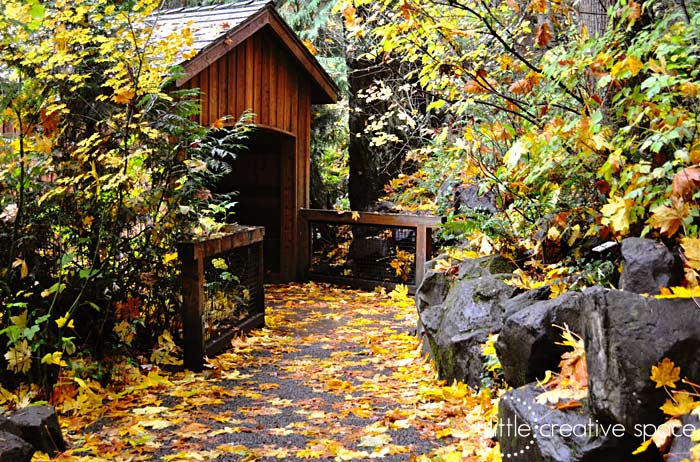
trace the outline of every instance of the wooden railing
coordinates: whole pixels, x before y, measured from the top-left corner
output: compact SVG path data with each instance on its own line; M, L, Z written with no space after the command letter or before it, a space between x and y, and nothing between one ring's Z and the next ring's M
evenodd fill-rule
M179 243L178 249L182 272L183 292L183 334L184 366L191 370L201 370L205 355L213 355L228 347L233 336L240 332L264 326L265 322L263 250L264 227L243 227L222 236L205 240Z
M406 284L412 292L422 282L426 261L432 257L432 231L441 221L440 217L396 214L345 212L323 210L301 209L299 213L300 235L299 273L301 278L348 285L355 287L370 289L380 285L391 288L398 284Z

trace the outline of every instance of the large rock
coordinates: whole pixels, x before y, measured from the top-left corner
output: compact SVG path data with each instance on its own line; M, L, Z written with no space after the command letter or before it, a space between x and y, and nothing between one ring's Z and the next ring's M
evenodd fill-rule
M496 276L487 276L475 279L467 279L456 282L449 292L444 303L425 307L419 314L420 321L424 329L440 377L449 381L461 380L474 387L479 387L483 366L483 358L481 352L481 344L485 342L489 334L500 331L503 321L505 303L513 294L516 289L504 283L502 279Z
M584 336L589 378L589 396L591 408L599 418L620 423L631 429L640 424L660 425L664 420L660 407L668 396L662 388L655 388L655 384L650 379L651 368L665 358L670 358L681 370L682 375L697 384L700 379L700 309L693 299L663 299L649 298L633 293L597 287L585 290Z
M441 255L436 258L425 263L426 272L424 277L415 294L416 307L419 312L436 305L440 305L444 302L452 282L450 276L445 272L433 271L437 260L446 258L446 255Z
M0 432L10 433L20 437L22 436L21 430L13 421L6 417L0 415Z
M0 431L0 462L30 462L35 451L32 445L16 435L8 432Z
M504 377L508 384L514 387L519 387L544 377L546 370L557 370L562 355L568 349L560 344L562 331L559 327L567 326L576 333L581 333L581 314L583 303L583 295L578 292L568 292L556 298L535 302L521 308L507 316L495 346L502 366Z
M458 279L473 279L490 275L507 275L510 277L516 268L512 263L501 256L497 254L473 259L468 259L460 263L457 276Z
M700 456L700 448L694 449L699 444L692 441L691 436L693 431L700 430L700 421L696 415L687 415L682 418L683 426L676 430L676 435L670 445L667 458L664 462L682 462L685 460L694 460L691 454L692 450L693 455Z
M487 190L481 193L479 185L461 185L457 187L454 193L454 208L457 213L468 213L474 211L484 213L495 213L498 211L497 202L497 195L491 190Z
M549 286L544 286L521 293L505 302L505 318L509 317L521 310L527 308L540 301L546 300L550 299L551 289Z
M682 268L678 261L664 244L648 239L634 237L623 240L621 250L623 260L623 269L620 279L620 289L634 293L660 294L660 287L668 287L679 284L682 277Z
M625 429L621 426L602 424L596 421L585 405L576 409L564 410L552 409L536 402L536 398L543 391L535 383L510 391L503 396L499 404L499 417L496 431L501 450L503 460L518 462L617 462L633 460L630 454L636 448L636 442L625 433ZM658 454L645 454L643 460L647 461L658 460Z
M50 456L54 456L58 453L64 451L67 447L63 437L55 410L52 406L31 406L19 410L10 416L11 421L18 426L21 432L22 438L31 444L36 450L44 452Z
M426 332L422 322L423 318L431 319L430 324L439 323L439 319L433 319L441 316L443 304L451 287L456 280L467 279L473 279L489 275L508 274L512 272L514 268L511 263L499 255L495 255L465 260L459 264L456 276L446 272L434 271L437 260L449 258L445 253L426 263L426 274L421 284L416 291L415 298L417 311L419 315L418 332L420 336Z

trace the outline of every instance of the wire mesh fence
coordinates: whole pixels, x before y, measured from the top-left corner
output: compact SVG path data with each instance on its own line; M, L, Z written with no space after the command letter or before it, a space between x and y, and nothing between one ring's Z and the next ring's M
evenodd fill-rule
M229 251L206 259L204 269L204 294L202 319L205 345L232 331L237 331L250 318L263 314L261 308L257 302L263 289L258 282L258 274L260 270L260 255L261 249L259 245L251 245L243 247L236 248Z
M347 284L368 289L379 284L388 287L403 283L413 290L422 280L425 261L432 257L432 229L440 223L440 217L370 213L339 213L335 211L302 209L300 212L303 250L302 273L313 279Z
M415 280L416 229L357 224L311 223L311 257L310 272L317 274L405 284Z
M182 267L183 289L183 334L185 367L194 370L202 369L204 356L216 354L227 347L232 337L240 332L264 325L263 243L264 229L260 227L247 227L219 237L200 241L181 243L178 249Z

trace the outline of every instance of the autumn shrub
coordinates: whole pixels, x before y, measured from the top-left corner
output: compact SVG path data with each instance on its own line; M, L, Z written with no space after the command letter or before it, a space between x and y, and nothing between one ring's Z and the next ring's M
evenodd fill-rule
M445 120L440 129L424 126L432 139L410 154L422 167L416 174L395 179L388 187L389 198L400 201L406 209L426 208L449 217L442 235L509 256L538 280L566 277L586 284L605 283L617 277L609 272L610 261L597 262L591 248L629 236L646 236L682 246L687 263L686 284L696 285L700 268L697 221L698 214L697 187L700 183L698 132L698 22L700 18L697 2L638 2L622 0L610 3L607 30L592 32L577 14L575 2L525 1L375 2L357 0L345 2L343 11L350 37L371 35L378 44L369 54L384 61L401 60L422 64L406 81L418 81L411 91L433 97L426 110ZM496 214L455 210L451 193L455 186L471 184L495 197ZM366 20L359 21L354 11L359 7L372 9ZM417 123L425 116L418 113L412 120Z
M113 354L123 347L150 348L164 329L177 333L180 297L176 243L198 229L211 229L231 198L213 198L207 184L226 168L226 159L243 134L242 130L229 131L223 136L211 136L191 118L199 108L197 92L173 92L174 65L189 53L190 31L159 38L147 24L159 2L150 0L117 4L105 0L5 1L0 5L0 110L5 133L0 141L0 332L5 349L2 379L8 383L30 380L48 387L62 367L82 364L74 358L90 354L98 359Z

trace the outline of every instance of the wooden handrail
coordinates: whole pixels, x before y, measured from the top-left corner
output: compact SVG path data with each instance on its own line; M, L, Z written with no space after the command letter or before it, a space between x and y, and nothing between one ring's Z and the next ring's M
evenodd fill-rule
M432 253L432 230L442 223L441 217L432 215L421 215L393 214L370 212L350 212L329 210L299 209L299 262L298 273L302 279L307 280L309 276L311 246L310 223L327 223L357 225L366 225L407 228L412 228L416 230L415 279L413 284L408 284L410 290L414 292L423 280L425 269L425 263ZM358 280L357 287L365 289L368 285L368 281ZM341 282L353 285L351 278L334 278ZM394 284L380 283L386 286L393 286ZM334 277L323 278L329 280Z
M441 223L441 217L432 215L420 215L394 214L370 212L354 212L327 210L307 209L299 209L299 217L309 221L339 223L375 225L406 227L415 227L424 226L435 227Z

